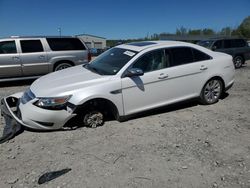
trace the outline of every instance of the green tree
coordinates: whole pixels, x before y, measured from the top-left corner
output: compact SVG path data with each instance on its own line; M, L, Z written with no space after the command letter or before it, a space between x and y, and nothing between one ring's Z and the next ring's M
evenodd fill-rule
M246 17L248 18L245 18L238 28L237 31L237 33L241 36L248 38L250 38L250 16Z
M213 30L209 28L206 28L202 30L203 35L210 35L210 36L215 34L215 30L214 32Z
M202 30L200 29L192 29L194 30L190 29L188 33L190 35L202 35Z
M221 35L227 36L231 36L233 32L233 29L230 27L224 27L224 29L223 27L219 33Z
M181 27L179 30L177 27L176 34L177 35L187 35L188 33L186 28L182 26Z

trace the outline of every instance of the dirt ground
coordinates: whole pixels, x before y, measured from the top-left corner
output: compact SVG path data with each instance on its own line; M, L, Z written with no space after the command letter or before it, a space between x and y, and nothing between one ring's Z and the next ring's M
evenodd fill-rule
M236 80L232 89L228 91L228 96L221 100L216 105L205 106L192 102L151 112L122 123L115 121L109 121L103 126L95 129L83 128L71 131L42 132L34 132L26 131L6 143L0 145L0 187L30 187L76 188L89 187L97 188L126 187L148 187L161 188L165 187L174 188L184 187L189 188L218 188L222 187L229 188L250 188L250 61L248 65L236 71ZM1 84L0 89L0 98L13 93L25 90L31 82L21 82L14 84ZM63 170L68 168L72 169L69 172L49 182L39 185L38 180L40 176L47 172Z

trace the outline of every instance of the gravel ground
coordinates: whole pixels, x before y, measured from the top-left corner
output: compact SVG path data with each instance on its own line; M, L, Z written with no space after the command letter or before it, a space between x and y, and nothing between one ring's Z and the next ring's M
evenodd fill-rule
M11 187L67 187L74 188L91 187L95 188L100 187L106 188L115 187L160 187L215 188L219 187L232 188L250 188L250 65L248 61L248 65L236 71L236 82L225 98L214 105L206 106L192 102L151 112L122 123L115 121L109 121L103 126L95 129L83 128L71 131L41 132L34 132L26 131L6 143L0 145L0 188ZM12 93L25 90L31 82L18 82L18 86L12 83L0 85L0 97L6 96ZM41 175L47 172L63 170L68 168L72 169L69 172L49 182L39 185L38 180Z

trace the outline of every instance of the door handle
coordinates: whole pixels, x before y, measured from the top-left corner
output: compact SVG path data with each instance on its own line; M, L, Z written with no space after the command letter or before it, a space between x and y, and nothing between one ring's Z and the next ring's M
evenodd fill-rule
M205 66L202 66L201 65L200 70L206 70L209 69Z
M39 58L40 59L44 59L46 57L44 55L40 55Z
M12 59L14 60L18 60L19 62L20 58L17 56L13 56Z
M168 75L163 73L161 73L158 77L158 79L164 79L168 78Z

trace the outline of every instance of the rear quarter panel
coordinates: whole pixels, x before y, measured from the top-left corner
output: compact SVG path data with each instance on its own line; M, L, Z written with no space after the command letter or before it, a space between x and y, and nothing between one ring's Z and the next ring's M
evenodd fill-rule
M54 51L50 50L49 52L48 50L48 57L50 65L50 70L53 71L54 64L60 61L69 61L73 63L75 64L73 65L79 65L84 63L88 63L88 52L87 50L81 51Z
M231 55L226 55L228 54L218 52L214 52L213 57L213 61L211 62L211 66L209 67L210 77L209 75L210 78L218 76L222 78L226 87L233 83L234 81L235 70L233 61Z

